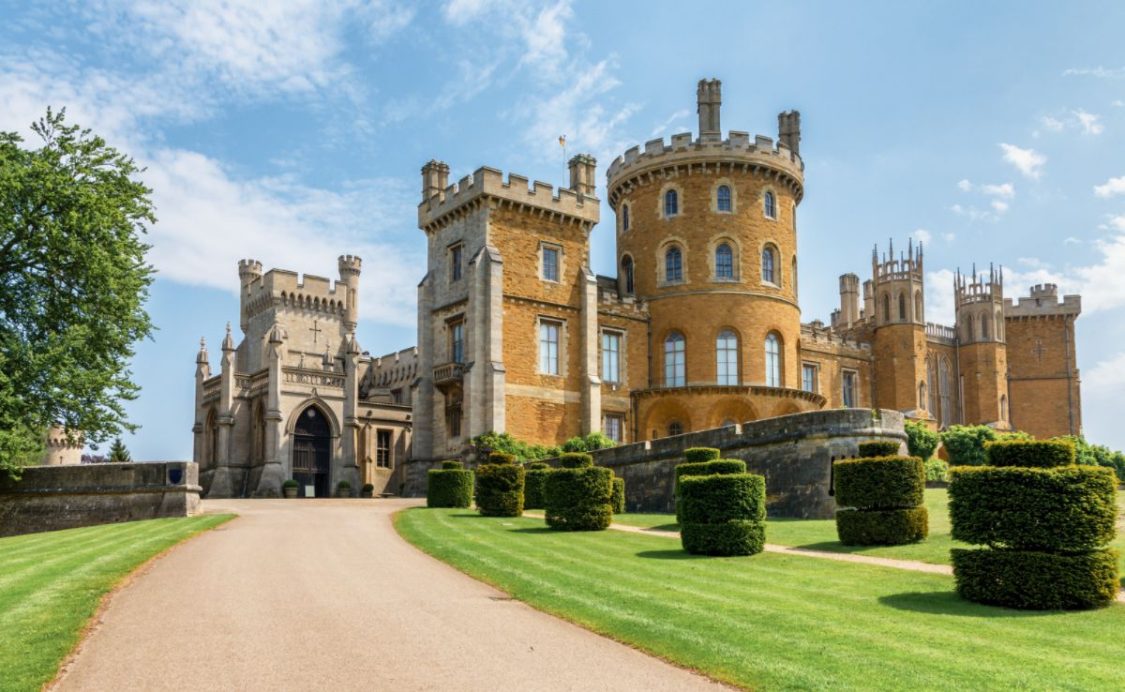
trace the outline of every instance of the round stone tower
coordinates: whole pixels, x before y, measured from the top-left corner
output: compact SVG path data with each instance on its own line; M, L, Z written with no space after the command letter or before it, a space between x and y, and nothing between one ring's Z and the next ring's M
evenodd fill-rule
M824 402L818 395L798 392L800 319L796 275L796 209L803 196L803 164L799 156L800 122L796 111L779 115L779 141L732 130L725 140L720 128L721 82L703 79L698 86L699 137L684 133L631 148L608 169L608 201L616 214L619 290L647 303L651 317L649 390L638 393L642 436L654 437L815 408Z

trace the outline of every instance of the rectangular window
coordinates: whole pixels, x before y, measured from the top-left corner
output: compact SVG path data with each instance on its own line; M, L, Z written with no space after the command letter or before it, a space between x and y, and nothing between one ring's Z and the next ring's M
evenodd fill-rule
M805 363L802 366L802 389L807 392L817 393L818 368L817 364Z
M458 244L450 247L450 277L451 281L458 281L462 279L463 273L463 245Z
M456 438L461 436L461 410L460 405L446 407L446 422L447 436L450 438Z
M561 324L557 322L544 320L539 322L539 370L540 374L559 375L559 340L561 328Z
M376 462L378 467L387 468L391 468L392 434L391 430L378 430L376 436Z
M603 431L605 435L617 443L623 442L624 417L619 414L605 414L603 418Z
M541 245L542 263L542 279L549 281L558 282L560 274L559 260L560 256L560 250L557 246L545 245Z
M843 402L845 407L852 408L857 407L857 372L844 370L843 375Z
M451 323L449 328L450 340L450 346L449 351L450 361L456 363L463 363L465 354L464 347L464 322L459 320Z
M622 336L619 332L602 331L602 368L601 377L604 382L617 384L621 382L620 371L620 349Z

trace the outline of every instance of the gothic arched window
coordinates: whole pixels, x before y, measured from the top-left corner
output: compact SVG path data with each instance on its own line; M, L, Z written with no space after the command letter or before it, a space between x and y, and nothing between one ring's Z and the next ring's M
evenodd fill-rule
M780 285L779 277L779 273L777 269L776 252L775 248L771 245L767 245L762 249L761 264L761 281Z
M667 218L678 214L678 194L676 190L670 189L665 192L664 197L664 214Z
M725 185L721 185L717 188L716 197L716 207L719 212L729 212L732 210L731 195L731 190L729 186Z
M665 281L669 283L675 283L683 281L682 253L679 247L673 246L666 250L665 255Z
M733 264L733 251L729 244L724 242L717 247L715 253L715 276L719 279L734 279Z
M624 292L629 295L634 294L634 267L632 258L627 255L622 258L622 270L624 281Z
M904 293L899 293L898 300L899 320L904 321L907 319L907 308L906 297Z
M622 206L622 230L627 232L630 228L630 207L627 203Z
M767 190L763 197L763 212L765 217L772 219L776 219L776 201L773 192Z

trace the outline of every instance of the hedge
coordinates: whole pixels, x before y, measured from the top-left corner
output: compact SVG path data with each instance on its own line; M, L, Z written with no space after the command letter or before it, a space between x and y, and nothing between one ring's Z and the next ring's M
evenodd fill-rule
M462 461L456 460L447 460L442 462L441 463L441 469L446 470L454 470L463 469L464 465Z
M472 471L459 468L442 468L428 471L427 499L427 507L445 507L466 508L471 506L473 497L474 475Z
M546 523L551 529L579 531L602 530L607 529L612 520L613 508L611 503L613 471L603 467L585 467L581 468L560 468L550 472L545 481L545 497Z
M693 554L716 555L751 555L762 551L765 543L765 527L766 505L764 477L754 474L739 473L731 474L700 476L687 475L680 479L681 507L684 517L681 521L681 540L684 550Z
M1029 467L1050 468L1074 465L1076 459L1075 446L1068 440L1057 439L1038 441L994 441L985 443L985 449L989 465L997 467Z
M834 462L835 498L838 506L869 510L905 509L922 505L924 501L925 473L923 460L915 457L885 456L872 458L846 459Z
M907 437L907 443L908 455L921 458L925 461L930 459L935 452L940 442L938 434L932 430L924 423L917 421L906 420L904 426Z
M752 555L762 552L765 544L765 526L763 522L745 520L728 522L724 524L682 524L680 532L683 549L689 553L703 555L722 556Z
M859 457L880 457L897 456L901 445L897 442L880 440L878 441L866 441L858 444Z
M928 535L928 515L926 507L914 507L906 509L860 511L852 509L838 510L836 514L837 531L840 542L845 545L899 545L924 540Z
M517 517L522 515L524 500L525 470L522 466L511 463L501 463L499 464L486 464L479 467L476 473L476 504L481 515L488 516Z
M677 522L680 520L679 502L680 494L680 478L687 476L702 476L746 473L746 467L745 462L740 460L726 460L714 459L710 461L682 463L674 467L674 483L673 492L676 509ZM693 448L686 451L711 450L711 448Z
M593 466L593 458L589 453L575 452L560 454L558 462L560 468L583 468Z
M985 443L997 439L997 432L988 426L974 426L954 425L949 427L940 434L941 441L949 456L950 464L954 466L969 465L982 465L988 462L984 447Z
M1113 470L1103 467L1074 466L1054 469L982 466L952 468L949 490L949 507L953 538L967 543L1022 549L1072 552L1096 549L1113 540L1115 533L1117 480Z
M547 464L538 462L525 465L524 509L543 509L545 505L545 484L547 476L552 472L551 467Z
M952 549L952 559L958 594L971 601L1024 609L1086 609L1104 606L1113 602L1120 587L1119 583L1116 550L1104 549L1074 554L1057 554L1046 552L999 549Z
M626 511L625 480L619 477L614 477L612 480L613 486L611 496L611 501L612 509L614 514L624 513Z
M693 448L688 448L684 450L684 458L686 462L691 463L703 462L720 459L720 450L716 448L704 447L695 447Z
M716 524L734 520L763 521L766 517L764 476L742 473L733 475L687 476L681 480L681 507L682 523Z
M493 451L489 453L486 464L502 465L517 464L517 457L513 454L500 451Z

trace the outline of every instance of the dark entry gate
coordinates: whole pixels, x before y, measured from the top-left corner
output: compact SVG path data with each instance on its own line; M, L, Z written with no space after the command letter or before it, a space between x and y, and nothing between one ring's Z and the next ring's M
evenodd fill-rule
M305 486L312 486L316 497L330 497L329 477L331 454L331 429L325 416L316 406L309 406L299 417L294 428L293 462L293 477L301 486L300 495L305 496Z

